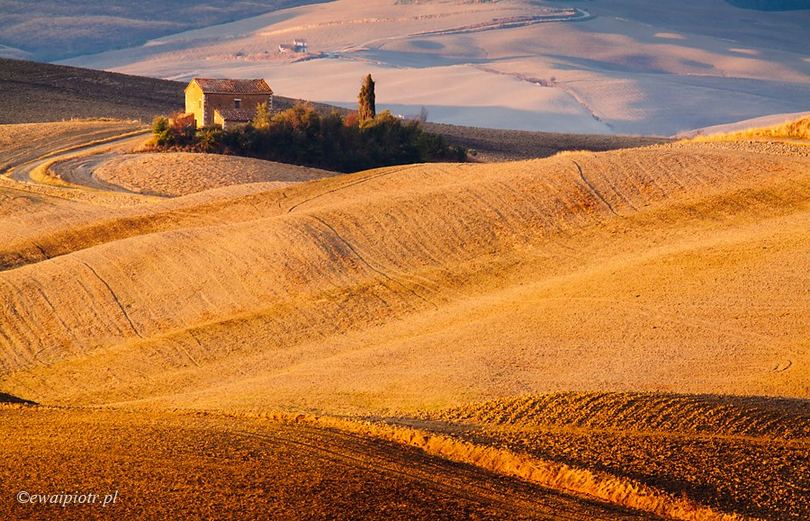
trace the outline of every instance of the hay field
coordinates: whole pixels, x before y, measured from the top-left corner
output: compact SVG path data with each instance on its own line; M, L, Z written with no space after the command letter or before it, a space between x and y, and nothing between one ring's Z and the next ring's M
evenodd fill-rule
M774 519L803 519L809 511L803 492L808 450L808 366L810 149L789 142L682 142L603 152L565 152L543 159L494 164L434 164L393 167L281 186L271 183L237 184L116 209L104 192L76 187L32 193L6 179L0 233L0 393L43 406L4 405L4 432L29 434L5 437L4 461L19 469L26 454L38 462L65 462L89 444L116 456L141 452L163 462L173 453L193 486L225 485L242 471L234 486L262 482L257 469L274 458L250 440L233 455L234 432L251 429L265 436L303 441L307 475L324 458L311 447L333 443L335 454L351 450L358 468L347 474L346 460L330 456L313 508L321 513L348 508L333 494L345 485L359 491L356 505L390 505L386 487L377 499L363 499L370 473L422 462L456 482L481 482L488 499L454 489L402 497L402 515L419 516L437 496L468 503L445 515L505 517L529 507L530 517L551 518L563 511L578 519L640 514L688 519L727 519L748 515ZM161 507L145 505L149 473L159 470L162 481L181 479L166 463L149 470L141 458L125 460L138 471L121 481L130 492L125 518ZM265 506L281 513L300 504L296 473L289 481L263 485ZM89 483L114 482L113 468L95 455L79 466ZM186 512L200 512L181 487L173 490ZM296 472L292 456L272 467L279 476ZM389 483L411 486L411 477L394 471ZM5 496L0 501L0 512L21 512ZM47 484L40 469L25 475L31 483ZM59 198L60 190L82 191L84 199ZM61 429L74 429L77 434L54 445ZM492 473L520 480L496 485ZM91 437L87 425L101 426ZM531 497L546 507L527 505Z
M23 214L6 231L5 262L18 268L2 272L4 302L3 383L7 391L30 399L71 403L151 400L241 408L267 406L314 407L331 412L406 409L527 391L636 389L806 397L806 201L807 151L787 146L775 153L755 144L732 148L694 144L601 153L569 153L542 160L491 165L415 165L334 177L281 189L250 185L231 187L119 212L104 211L71 227L65 217L30 220ZM35 243L52 259L37 264ZM169 390L182 398L163 398ZM67 311L54 316L50 306Z
M775 140L783 140L810 141L810 116L786 121L772 126L750 128L742 130L723 133L714 134L706 136L701 136L695 139L710 141L716 140L721 141L736 141L746 139Z
M280 187L291 183L307 181L334 175L334 173L318 169L241 157L177 152L178 153L155 153L119 155L101 163L94 171L94 175L99 179L137 193L147 193L173 197L236 184L267 182L275 182Z

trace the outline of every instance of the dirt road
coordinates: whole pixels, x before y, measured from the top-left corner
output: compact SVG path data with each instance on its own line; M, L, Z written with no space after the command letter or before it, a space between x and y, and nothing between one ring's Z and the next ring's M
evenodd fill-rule
M73 168L63 169L61 173L65 174L64 180L68 182L95 188L117 191L128 191L123 188L99 181L93 177L92 172L96 164L101 160L110 158L113 150L120 151L130 149L144 140L148 130L129 132L116 136L112 136L102 139L100 143L96 141L91 141L85 144L74 145L63 151L41 150L37 157L17 165L10 171L10 177L17 181L27 183L36 183L37 181L31 177L33 171L47 163L62 161L71 158L82 158Z

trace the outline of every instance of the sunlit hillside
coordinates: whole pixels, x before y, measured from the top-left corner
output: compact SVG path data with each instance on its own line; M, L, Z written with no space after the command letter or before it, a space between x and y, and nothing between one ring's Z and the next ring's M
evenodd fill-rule
M3 496L12 497L21 482L65 488L68 465L88 483L116 482L129 496L119 515L137 519L153 481L168 484L159 497L201 517L216 501L194 503L192 490L230 504L221 491L247 491L260 507L286 516L296 507L319 512L351 511L338 491L355 491L359 518L401 505L394 519L433 514L439 501L447 517L608 519L659 516L683 519L804 519L810 510L802 490L808 446L808 251L810 148L793 140L691 141L601 152L563 152L544 159L484 164L422 164L385 168L344 175L239 158L198 154L126 154L147 139L135 122L90 121L3 127L0 187L0 411L7 433L3 446ZM0 501L0 514L25 517L26 507ZM268 457L282 480L271 486L262 475ZM145 456L125 475L119 472L126 453ZM13 471L34 460L25 480ZM303 487L317 475L323 487Z

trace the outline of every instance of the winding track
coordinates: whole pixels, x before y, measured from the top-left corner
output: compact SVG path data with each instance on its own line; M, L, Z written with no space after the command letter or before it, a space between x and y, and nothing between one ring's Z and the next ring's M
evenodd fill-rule
M10 166L0 174L22 183L37 184L43 184L32 178L32 172L43 165L81 156L84 162L80 167L72 170L72 175L66 181L73 184L86 186L91 188L129 192L122 187L108 183L102 183L93 176L93 170L101 157L108 159L113 151L125 150L144 140L149 131L147 128L143 130L116 135L98 140L94 140L79 144L60 150L57 145L51 148L41 150L38 156ZM97 157L95 161L84 156L107 153Z

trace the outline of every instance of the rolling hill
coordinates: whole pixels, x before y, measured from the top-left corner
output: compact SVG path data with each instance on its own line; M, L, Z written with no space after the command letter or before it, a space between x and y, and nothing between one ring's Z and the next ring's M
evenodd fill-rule
M743 9L723 0L685 0L677 3L630 0L575 2L512 0L500 2L427 1L411 2L340 0L326 4L300 6L217 26L168 35L144 45L73 58L64 63L146 76L185 80L193 76L265 77L278 93L348 107L354 104L360 77L370 72L378 80L378 104L400 114L417 114L426 107L431 121L466 126L570 133L668 135L767 115L807 112L810 95L810 58L807 54L810 9L787 11ZM308 53L280 53L279 46L300 37L308 40ZM770 2L766 7L788 5Z
M292 0L249 0L229 1L221 0L189 1L185 0L125 2L118 1L102 2L80 0L67 3L53 0L42 0L34 3L17 0L1 0L0 5L0 44L0 56L13 57L14 51L39 60L52 60L142 44L150 39L181 31L220 24L295 5L300 5L307 2Z
M343 175L245 158L181 153L131 153L146 139L144 121L180 106L180 82L14 60L0 60L0 115L13 124L0 124L0 506L0 518L52 518L55 510L13 500L17 494L71 490L122 494L114 515L124 519L163 516L209 517L223 510L293 519L303 510L320 519L351 511L353 518L540 519L807 519L810 515L806 491L810 448L809 377L810 163L806 119L781 125L675 142L657 138L496 130L433 123L425 127L473 150L476 163L407 165ZM67 520L99 516L95 505L57 508ZM475 32L419 37L426 42L474 38ZM763 43L761 28L752 27L749 40L774 49L785 42ZM344 29L318 26L326 40ZM602 12L599 24L619 23Z
M438 496L468 503L459 512L501 517L526 507L539 519L567 512L574 518L656 515L686 519L733 519L738 516L802 520L809 511L801 491L808 441L808 214L810 151L802 142L690 141L602 152L565 152L543 159L494 164L433 164L386 168L283 185L247 182L167 199L56 184L2 178L0 213L0 389L14 404L3 406L4 426L18 435L6 437L3 468L19 468L19 458L67 462L89 444L97 448L79 466L86 475L127 484L131 500L121 513L134 518L154 472L143 466L122 477L99 454L137 453L179 466L188 478L161 469L160 481L193 480L218 464L211 488L234 473L253 476L257 462L278 456L277 471L291 477L273 485L246 478L267 509L314 500L322 513L348 508L335 494L347 486L365 495L366 470L383 469L399 487L415 486L426 472L440 472L451 481L481 483L481 495L454 487L407 496L403 511L415 516ZM330 458L325 486L313 495L302 495L290 462L303 458L315 466ZM37 443L33 433L84 432L91 423L99 434L71 436L58 445ZM170 494L187 513L201 510L180 488ZM127 131L119 122L84 122L98 132ZM67 122L61 148L71 145L77 123ZM385 505L393 496L384 493L363 505ZM0 501L0 512L33 512ZM29 164L32 157L10 157L5 164ZM42 125L39 132L52 132L60 126ZM195 456L203 446L212 460ZM530 496L547 506L527 506ZM400 470L418 460L413 473ZM196 160L168 155L165 161Z

